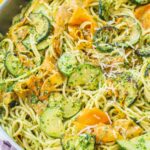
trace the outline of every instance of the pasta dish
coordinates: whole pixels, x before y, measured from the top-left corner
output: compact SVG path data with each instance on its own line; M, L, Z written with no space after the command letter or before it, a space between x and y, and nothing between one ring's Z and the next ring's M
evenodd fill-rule
M12 21L12 25L6 35L0 37L0 124L5 131L25 150L118 150L149 150L150 146L150 0L32 0L28 4Z

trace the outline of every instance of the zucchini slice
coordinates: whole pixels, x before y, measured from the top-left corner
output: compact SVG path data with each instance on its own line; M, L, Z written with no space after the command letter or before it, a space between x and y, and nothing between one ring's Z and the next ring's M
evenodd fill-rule
M116 43L113 42L114 38L118 36L118 32L117 28L116 28L112 26L105 26L103 27L96 31L98 32L95 33L94 40L94 44L96 48L97 49L102 52L107 52L105 53L113 51L115 49L113 45Z
M22 75L25 71L25 70L22 64L19 59L15 56L14 55L13 53L9 52L8 52L5 57L4 62L4 64L6 68L10 74L16 77Z
M75 56L74 54L70 52L68 52L64 53L59 59L58 62L58 66L59 70L65 75L68 76L72 75L71 74L77 66L78 62L76 58L76 54Z
M139 24L133 17L126 15L119 15L115 17L115 22L114 26L118 29L120 34L119 34L118 38L115 39L115 44L116 42L118 46L129 47L131 45L132 45L136 44L139 40L141 36L142 30Z
M79 101L77 102L66 101L68 100L64 101L63 102L62 108L63 112L63 118L68 119L69 119L75 116L81 109L81 103Z
M113 79L114 85L118 93L118 99L121 105L124 106L129 107L135 102L138 95L138 90L136 86L137 86L137 84L133 77L133 75L129 72L124 72L120 74L117 74L117 78Z
M62 111L62 115L64 119L69 119L76 115L81 109L82 105L82 103L78 101L74 101L74 102L71 100L70 99L66 100L63 96L62 94L58 93L52 93L49 100L49 107L52 108L58 108Z
M132 84L134 83L125 82L127 83L121 83L121 84L117 86L117 89L119 93L119 98L118 96L119 101L123 106L130 107L136 100L137 96L137 92L138 92L136 87Z
M130 140L118 140L117 142L120 147L120 149L127 150L149 150L150 144L150 134L149 132L145 134L138 137L136 137Z
M135 51L135 52L138 56L145 57L150 57L150 47L144 47L146 48L141 48Z
M36 35L35 38L37 43L38 43L46 39L50 32L52 28L51 24L50 23L48 18L42 14L40 13L32 13L29 15L30 23L30 24L34 26L36 31Z
M132 0L133 2L137 4L142 5L150 3L150 0Z
M42 51L48 48L49 48L50 44L48 41L49 40L45 40L43 41L38 44L37 45L37 49L38 51Z
M120 16L115 16L115 23L110 26L105 26L101 28L98 30L97 31L94 36L94 41L93 43L96 48L97 49L102 52L109 52L113 51L116 47L128 47L135 44L139 41L141 34L141 28L138 22L133 18L129 16L125 15L118 15Z
M93 65L87 64L82 64L78 66L70 76L68 81L68 85L71 87L82 86L85 88L83 89L87 89L94 90L98 88L98 87L103 85L104 81L104 77L102 72L100 68L92 66Z
M41 130L47 134L48 135L54 138L61 138L63 136L64 132L64 126L62 120L62 112L57 108L47 108L43 113L40 118L40 126Z
M36 45L38 51L41 51L47 49L49 47L49 43L47 39L41 42ZM22 44L27 48L25 49L31 50L31 47L30 38L28 35L22 42Z
M62 140L63 149L66 150L95 150L95 137L90 135L91 134L83 134L79 136L68 137L64 137Z

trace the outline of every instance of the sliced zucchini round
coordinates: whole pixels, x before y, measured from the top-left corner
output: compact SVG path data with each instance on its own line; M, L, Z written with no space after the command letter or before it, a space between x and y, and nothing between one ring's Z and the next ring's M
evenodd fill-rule
M119 16L115 16L115 22L114 26L118 29L120 34L119 34L118 38L117 38L114 40L117 45L123 47L121 46L126 47L130 47L128 46L136 44L139 40L142 32L142 30L139 24L133 17L126 15L117 15Z
M37 45L37 50L40 51L47 50L45 49L49 48L50 44L48 41L49 40L45 40L43 41L38 44Z
M137 4L142 5L150 3L150 0L132 0L133 2Z
M117 78L113 79L114 85L118 92L118 99L121 105L124 106L129 107L135 102L138 95L138 90L136 86L136 82L133 78L133 75L129 72L124 72L122 73L117 75Z
M146 132L145 134L141 135L131 139L132 140L118 140L117 143L118 144L120 149L123 150L149 150L150 142L150 132Z
M47 49L49 46L50 45L47 39L41 42L36 45L38 51L41 51ZM25 49L31 50L31 47L30 36L27 36L22 42L22 44L27 48Z
M130 107L136 100L138 94L136 93L138 92L137 89L133 83L128 82L124 82L117 86L117 89L119 93L119 98L118 96L119 101L123 106Z
M63 114L63 118L68 119L69 119L76 115L81 109L81 102L77 101L79 102L72 102L68 100L69 101L65 100L67 101L63 101L62 106Z
M64 98L62 94L58 93L52 93L49 99L49 107L52 108L58 108L62 111L62 115L64 119L69 119L76 115L80 110L82 105L82 103L78 101L73 101L69 99L67 100Z
M19 59L15 56L14 55L13 53L9 52L8 52L5 57L4 62L4 64L6 68L10 74L16 77L22 75L25 71L25 70L22 64Z
M141 48L135 51L135 52L138 56L145 57L150 57L150 47L144 47L146 48Z
M64 126L62 120L62 112L57 108L47 108L43 113L40 118L40 126L41 130L47 134L48 135L54 138L61 138L63 136L64 132Z
M141 28L138 22L133 18L129 16L125 15L118 15L120 16L115 16L115 23L110 26L105 26L99 29L95 34L94 39L94 43L93 43L96 48L97 49L102 52L109 52L113 51L116 47L128 47L135 44L139 41L141 34Z
M75 56L74 54L70 52L67 52L65 53L59 58L58 63L58 67L59 69L64 75L69 76L70 76L70 75L74 70L77 66L78 62L76 58L76 54Z
M116 43L113 42L114 38L116 38L118 36L118 32L117 28L116 28L112 26L105 26L103 27L96 31L98 32L95 33L94 40L94 44L96 48L97 49L102 52L110 52L114 50L114 46L112 46Z
M102 72L100 68L92 66L93 65L87 64L82 64L78 66L70 76L68 80L68 85L71 87L83 86L84 89L88 89L93 90L98 89L98 87L103 85L104 81L104 77Z
M51 24L50 23L48 18L42 14L40 13L33 13L29 15L30 23L30 24L34 26L36 30L36 34L35 39L36 37L36 42L38 43L46 39L50 32L52 28Z

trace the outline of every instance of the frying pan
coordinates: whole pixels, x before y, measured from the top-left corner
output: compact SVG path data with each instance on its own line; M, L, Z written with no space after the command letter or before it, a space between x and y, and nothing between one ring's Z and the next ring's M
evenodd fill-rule
M20 12L22 7L26 5L29 0L28 1L26 0L0 0L0 33L5 34L8 30L11 25L13 17Z

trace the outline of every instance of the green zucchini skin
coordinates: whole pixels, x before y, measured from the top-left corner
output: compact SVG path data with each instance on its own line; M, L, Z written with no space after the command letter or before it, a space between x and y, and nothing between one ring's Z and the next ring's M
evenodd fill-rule
M149 77L150 71L150 65L149 63L146 67L144 75L145 78Z
M122 36L121 33L122 31L123 30L116 26L118 25L115 23L110 26L105 26L97 30L94 36L93 40L93 44L97 50L98 50L103 53L109 53L111 52L118 47L122 47L127 48L131 46L131 45L135 45L139 40L141 36L142 31L140 26L138 22L133 18L129 16L125 15L117 15L119 16L115 16L116 23L117 21L119 19L121 19L123 23L124 21L126 25L130 24L131 27L127 27L130 29L129 35L124 35L125 39L123 39L119 40L119 35ZM126 38L127 37L129 38Z
M32 13L29 15L30 23L29 30L29 34L22 42L22 44L27 48L25 49L31 50L30 35L31 34L35 35L35 39L37 48L37 50L41 51L47 49L49 47L49 43L47 39L47 38L53 30L53 28L49 20L46 16L41 13Z
M63 101L62 106L63 114L63 118L66 119L70 119L76 115L77 114L78 114L82 107L82 105L79 101L75 102L67 101Z
M93 44L97 50L98 50L103 53L107 53L111 52L118 47L122 47L127 48L131 46L131 45L135 45L140 39L142 31L140 26L138 22L133 18L129 16L125 15L117 15L119 16L115 16L116 23L118 19L125 23L126 25L130 25L132 27L127 27L131 30L128 31L130 31L128 35L124 35L125 38L123 39L118 37L123 35L120 34L123 32L122 29L117 26L119 24L114 23L110 26L105 26L97 30L94 36L93 40Z
M58 63L58 67L61 73L62 73L66 76L70 76L76 67L77 67L78 63L77 59L76 58L75 54L74 54L70 52L67 52L65 53L59 58Z
M104 53L112 52L115 48L114 49L113 38L118 35L118 29L112 26L105 26L97 30L94 36L94 44L96 48L96 49Z
M148 150L150 146L150 134L149 132L145 134L134 138L130 140L118 140L117 143L119 146L120 150Z
M95 150L95 137L90 135L91 134L82 134L82 135L70 137L64 137L61 142L62 144L63 150Z
M131 25L127 27L131 29L131 30L129 35L124 35L124 37L128 37L128 38L127 40L119 41L117 43L118 46L123 47L121 46L126 47L130 47L130 45L135 45L140 39L142 32L141 26L139 24L133 17L126 15L119 15L115 16L116 21L118 19L120 20L121 18L123 22L127 23L127 25ZM119 32L120 31L122 30L118 28Z
M114 86L117 90L119 93L119 94L118 98L117 98L120 104L124 107L124 106L127 107L131 107L133 105L137 98L138 94L137 84L133 77L133 75L129 72L123 72L119 74L117 74L117 77L113 79L112 79Z
M39 43L46 39L52 30L52 25L50 23L49 19L44 15L40 13L31 13L29 16L30 21L31 19L30 24L33 25L35 27L36 33L35 38L37 43Z
M150 57L150 48L149 47L145 48L147 47L143 48L141 48L135 51L135 52L138 56L145 57Z
M132 2L134 2L136 4L140 5L144 5L150 3L150 0L132 0Z
M104 81L104 77L102 72L100 68L93 66L89 64L80 64L74 71L70 76L68 80L68 84L69 86L74 88L78 86L83 86L84 90L85 89L95 90L98 89L99 86L103 86Z
M37 44L36 45L38 51L42 51L46 49L50 46L50 44L47 39ZM26 48L27 50L31 50L30 36L27 36L22 42L22 43Z
M64 132L64 126L62 120L63 122L62 116L62 112L57 108L47 108L40 117L40 126L41 130L51 137L56 138L61 138L63 136Z
M63 97L62 94L58 93L52 93L49 99L49 107L52 108L59 108L62 112L62 117L65 119L70 119L76 115L81 109L82 107L82 103L79 101L73 101L70 99L68 99L68 100Z
M30 21L30 26L28 26L29 28L29 34L22 42L22 44L27 48L25 49L31 50L30 35L30 34L35 35L35 39L37 48L37 50L41 51L47 49L49 47L49 43L47 39L47 38L53 30L53 28L48 18L44 15L40 13L33 13L29 15L29 18L31 22Z
M4 65L7 70L12 76L17 77L23 74L25 70L24 69L19 59L15 56L14 55L13 53L9 52L7 52L5 56L4 63Z
M50 45L50 44L47 39L43 41L38 44L37 45L37 49L38 51L42 51L48 49Z

